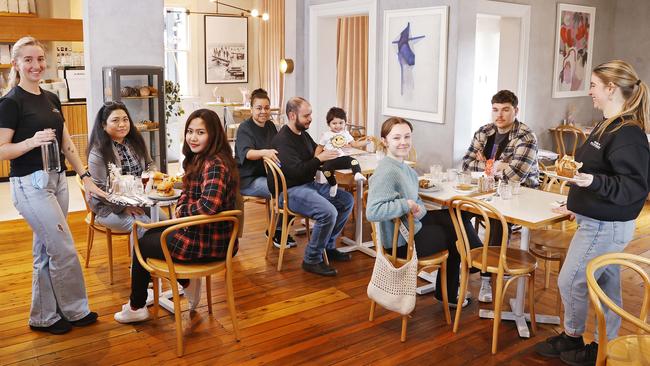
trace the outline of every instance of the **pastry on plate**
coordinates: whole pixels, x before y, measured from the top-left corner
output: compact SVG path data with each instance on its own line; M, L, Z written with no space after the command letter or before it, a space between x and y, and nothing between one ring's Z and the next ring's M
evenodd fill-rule
M568 155L564 155L561 159L555 162L556 172L560 176L565 176L563 177L573 178L577 174L579 169L580 169L584 163L576 162L573 157Z

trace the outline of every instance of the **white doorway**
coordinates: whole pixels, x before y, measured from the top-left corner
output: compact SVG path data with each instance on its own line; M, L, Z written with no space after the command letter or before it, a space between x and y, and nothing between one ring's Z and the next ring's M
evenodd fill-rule
M336 77L337 19L343 17L364 15L368 16L368 66L367 135L374 135L375 91L375 79L376 41L377 7L376 0L350 0L318 5L314 5L309 7L308 86L307 100L312 104L312 122L309 133L315 140L327 127L325 121L326 112L332 106L336 105Z
M478 5L476 19L475 56L472 107L472 131L476 131L481 126L491 121L490 99L498 90L507 89L513 91L519 98L519 120L524 120L526 91L530 20L530 6L484 0L480 0Z

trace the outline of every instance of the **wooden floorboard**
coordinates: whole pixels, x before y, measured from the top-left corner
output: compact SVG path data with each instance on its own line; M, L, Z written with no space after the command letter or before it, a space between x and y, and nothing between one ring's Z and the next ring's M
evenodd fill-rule
M205 294L196 312L182 311L185 351L184 358L176 358L174 317L162 309L159 320L124 326L113 320L113 315L128 299L130 288L128 245L125 238L114 239L114 285L109 285L106 243L104 237L97 235L88 267L83 269L91 308L100 314L98 323L60 336L32 332L27 325L31 298L31 230L21 219L0 224L0 364L31 365L214 365L358 365L363 364L402 365L560 365L559 361L537 357L532 350L534 344L562 330L557 326L540 325L538 332L529 339L520 339L512 322L503 321L499 327L499 354L490 354L493 321L478 318L478 309L492 306L475 302L463 310L459 332L454 334L444 320L441 304L428 295L418 297L415 311L408 321L407 342L399 342L401 317L378 307L373 322L368 321L369 307L366 289L375 259L358 252L353 253L353 262L334 263L339 272L338 277L324 278L303 272L300 267L305 241L305 236L296 236L300 246L286 251L282 272L276 272L278 251L274 248L268 259L264 258L266 242L262 206L248 203L246 207L245 230L235 262L234 288L241 334L241 342L234 341L231 319L227 310L222 276L212 276L213 315L208 315ZM536 311L550 315L555 312L557 270L554 266L550 289L543 290L543 270L541 265L536 277ZM645 256L650 256L650 207L647 206L638 221L634 239L625 251ZM627 269L622 273L625 308L638 309L641 305L642 281ZM83 213L72 213L68 219L83 266L86 253L86 227ZM480 282L477 275L470 278L470 290L476 298ZM594 326L591 310L586 336L590 341ZM631 333L634 329L624 322L621 334ZM515 233L511 245L518 246L519 235ZM346 231L351 234L354 228L349 224Z

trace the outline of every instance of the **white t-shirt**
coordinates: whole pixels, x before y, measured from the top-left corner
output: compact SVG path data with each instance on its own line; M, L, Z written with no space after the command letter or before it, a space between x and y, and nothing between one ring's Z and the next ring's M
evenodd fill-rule
M341 148L342 147L354 141L354 139L347 130L344 130L340 132L327 131L322 134L317 144L324 146L324 150L339 150L339 156L345 155L344 154Z

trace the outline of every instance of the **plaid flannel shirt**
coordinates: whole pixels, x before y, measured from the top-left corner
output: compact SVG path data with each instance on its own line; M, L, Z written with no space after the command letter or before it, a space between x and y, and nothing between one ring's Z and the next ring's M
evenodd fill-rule
M503 173L507 180L512 179L519 181L524 185L533 188L539 186L539 174L537 154L538 150L536 137L528 126L521 122L515 120L513 127L510 132L509 137L509 142L500 156L500 160L510 164L504 169ZM470 146L463 159L463 170L476 171L480 171L485 169L485 162L477 159L477 153L482 152L485 148L489 136L494 135L497 131L496 126L492 123L480 127L474 136Z
M201 175L189 180L184 186L183 191L178 201L176 211L177 218L203 214L208 215L213 215L223 211L235 209L236 195L236 184L227 168L218 156L205 161ZM188 261L205 258L226 258L229 241L233 226L232 222L218 222L204 225L186 227L176 232L170 246L170 253L174 259L181 261ZM237 252L237 241L233 253Z

